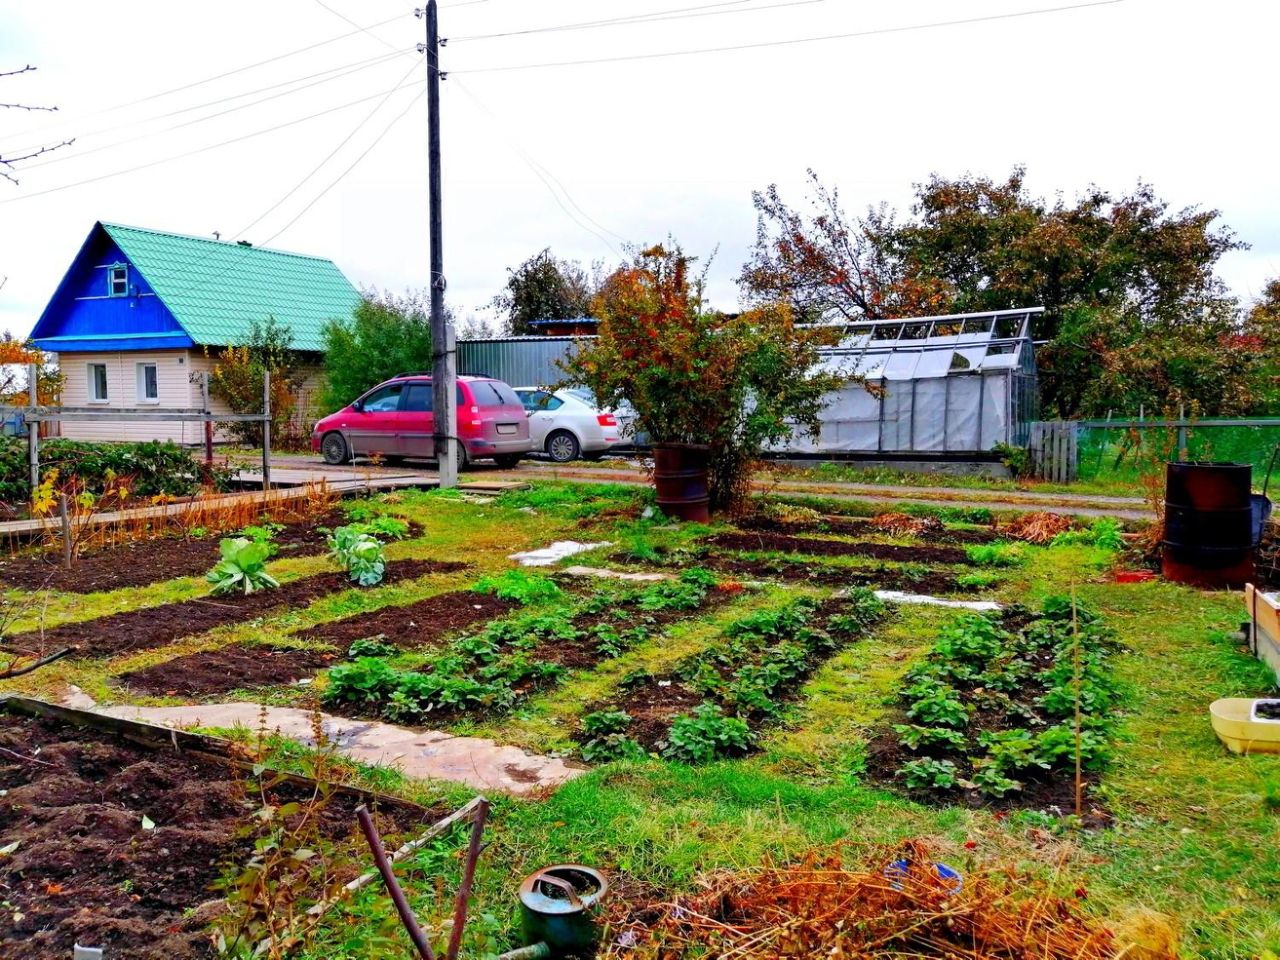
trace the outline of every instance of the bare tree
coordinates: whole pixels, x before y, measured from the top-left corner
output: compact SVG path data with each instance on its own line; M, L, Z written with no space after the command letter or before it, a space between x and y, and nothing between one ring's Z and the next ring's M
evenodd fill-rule
M0 176L16 185L20 182L14 174L17 164L70 145L74 142L73 138L56 143L51 143L28 149L16 155L0 154ZM55 106L41 106L18 103L0 102L0 109L34 112L55 112L59 109ZM34 72L37 68L31 65L27 65L21 68L0 73L0 79Z

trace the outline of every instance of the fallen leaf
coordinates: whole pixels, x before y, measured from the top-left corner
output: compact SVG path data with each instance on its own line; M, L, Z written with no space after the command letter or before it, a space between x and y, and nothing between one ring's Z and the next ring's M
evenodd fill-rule
M0 847L0 856L3 856L11 854L19 847L21 840L16 840L11 843L3 847Z
M58 895L64 892L63 885L55 883L46 884L46 894L51 895Z

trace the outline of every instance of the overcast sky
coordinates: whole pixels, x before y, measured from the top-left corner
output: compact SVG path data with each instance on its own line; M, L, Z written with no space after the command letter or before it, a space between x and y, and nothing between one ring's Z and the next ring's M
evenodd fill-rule
M751 192L776 181L790 200L802 203L807 166L838 186L849 211L882 202L908 207L913 185L933 173L1002 175L1024 163L1032 190L1072 196L1092 181L1118 192L1148 180L1171 205L1213 207L1252 249L1226 258L1221 273L1245 301L1280 271L1280 190L1276 189L1275 38L1280 35L1280 4L1250 0L1129 0L1092 4L1063 0L456 0L442 5L445 183L445 253L450 302L461 315L484 310L511 267L544 246L569 259L617 261L623 240L647 243L673 233L692 253L719 251L712 269L712 300L725 308L736 303L735 277L755 236ZM0 157L74 136L75 144L22 165L18 187L0 180L0 328L27 334L95 219L235 239L333 258L357 286L421 287L427 272L425 68L413 52L424 31L408 0L227 0L211 5L148 0L97 3L0 0L0 71L33 64L38 72L0 79L0 102L59 105L56 115L0 109ZM742 46L737 50L640 59L643 55ZM628 17L629 22L560 30L546 28ZM775 43L834 34L862 35L814 42ZM510 69L585 60L612 62Z

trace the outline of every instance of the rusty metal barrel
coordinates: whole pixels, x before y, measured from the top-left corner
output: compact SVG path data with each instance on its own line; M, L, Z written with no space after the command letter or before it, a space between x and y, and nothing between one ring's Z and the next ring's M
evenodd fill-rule
M1250 464L1211 462L1169 462L1166 473L1165 524L1163 547L1163 574L1169 580L1206 587L1235 587L1250 581L1254 575L1254 552L1252 486L1252 468Z
M709 520L709 473L710 451L706 445L684 444L654 444L654 480L659 508L668 516L688 521L705 522Z

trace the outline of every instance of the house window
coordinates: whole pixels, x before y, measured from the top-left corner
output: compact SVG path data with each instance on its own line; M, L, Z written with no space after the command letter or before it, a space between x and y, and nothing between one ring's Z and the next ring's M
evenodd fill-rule
M158 392L157 365L153 363L137 363L136 367L137 399L139 403L157 403L159 399Z
M90 400L96 402L108 402L108 391L107 368L106 363L88 363L87 367L88 377L88 395Z
M108 296L113 297L122 297L128 295L128 267L124 264L116 264L108 267Z

